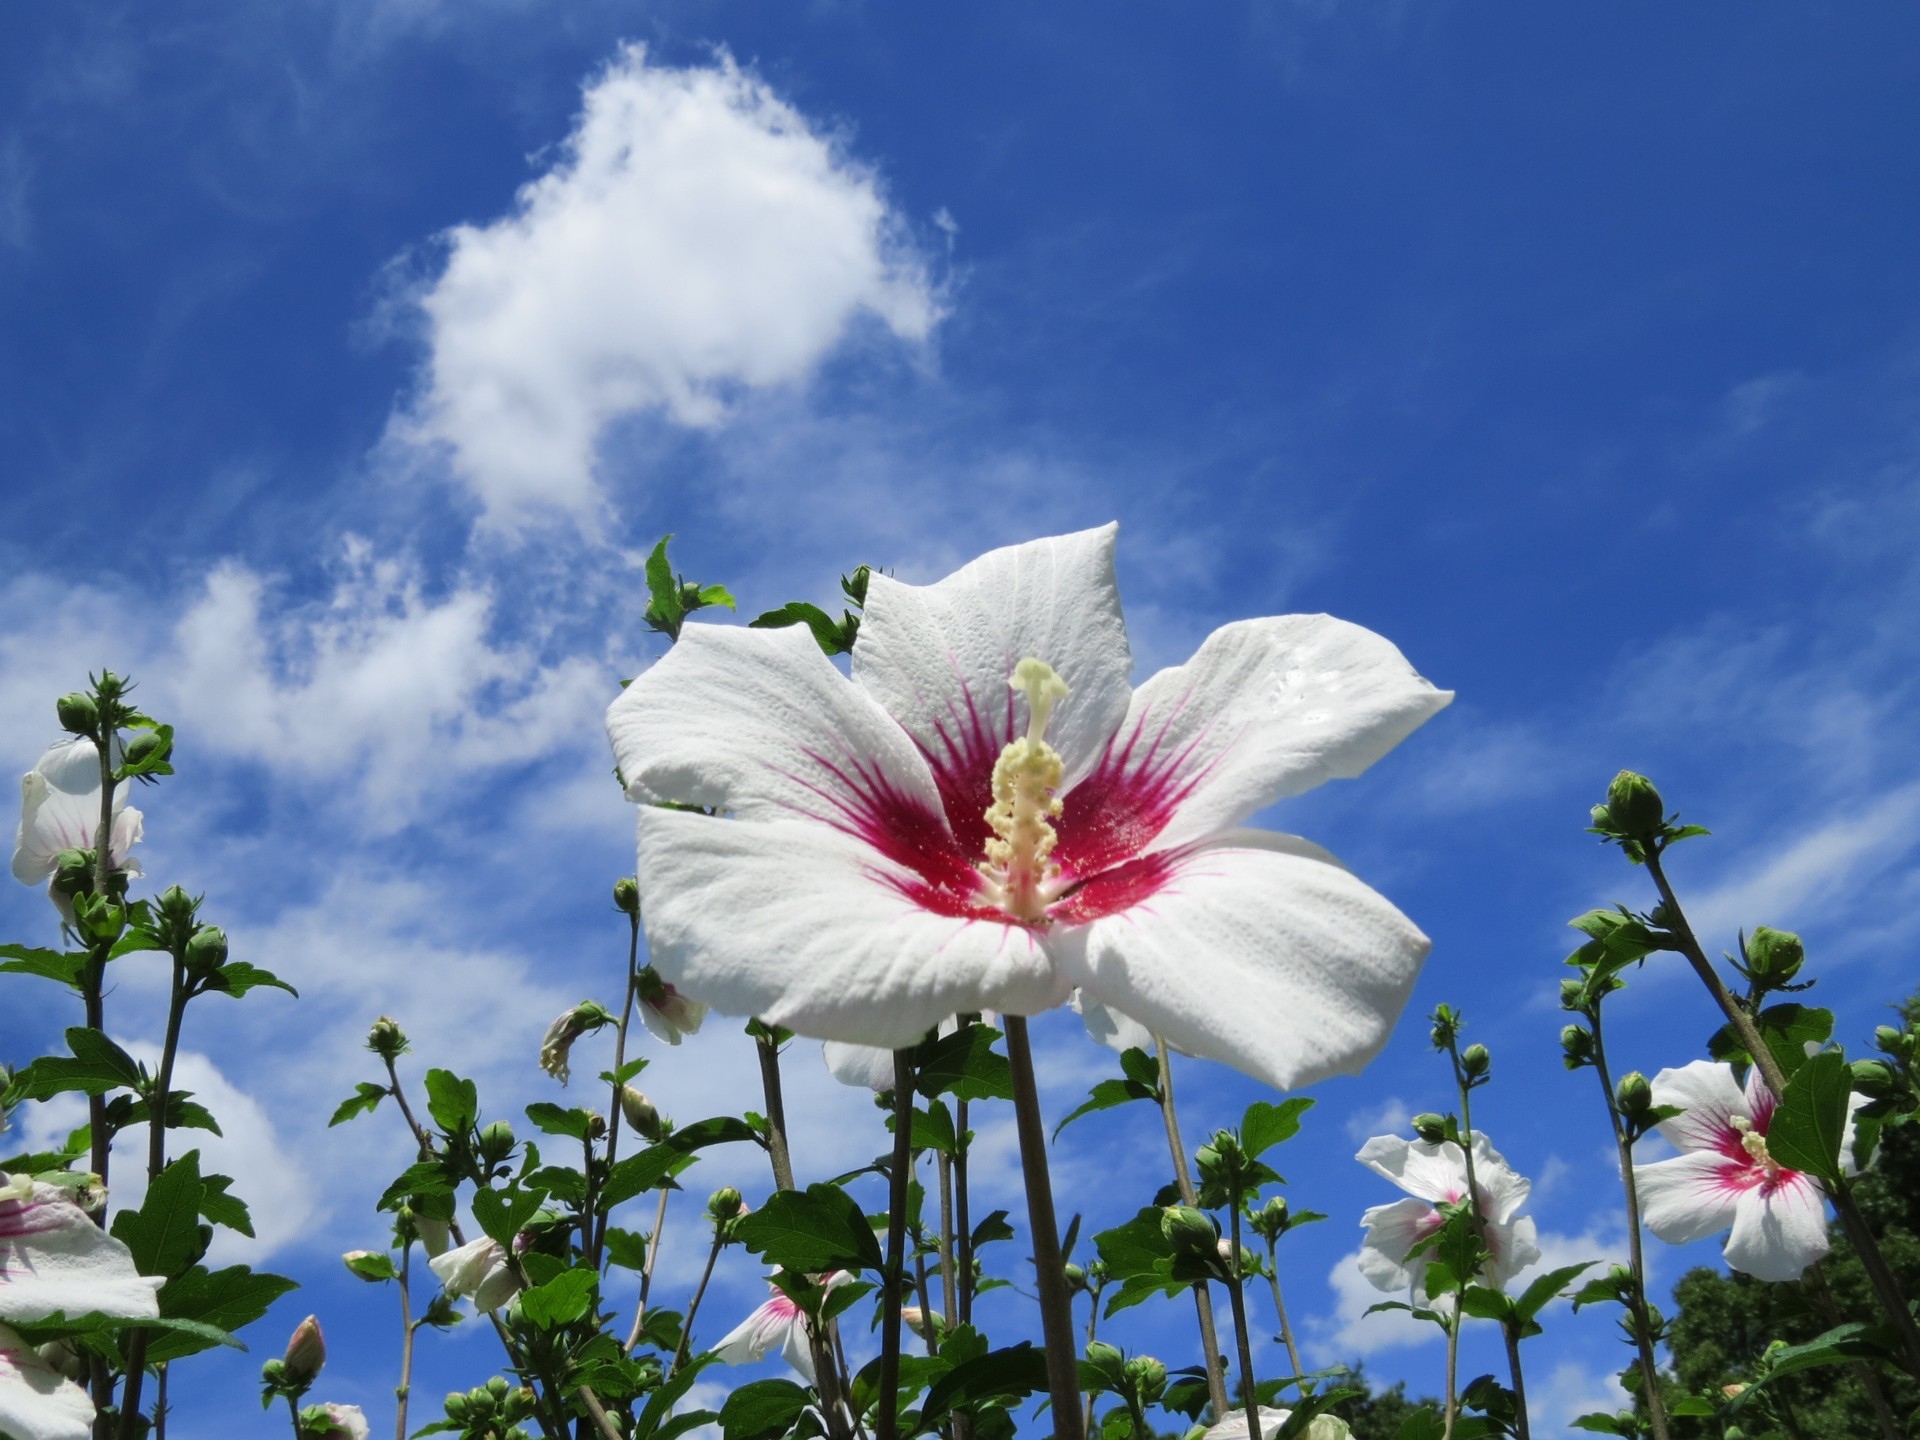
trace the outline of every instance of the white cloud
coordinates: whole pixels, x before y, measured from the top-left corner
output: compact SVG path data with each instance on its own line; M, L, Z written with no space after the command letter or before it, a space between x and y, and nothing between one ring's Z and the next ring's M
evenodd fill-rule
M428 789L478 770L530 761L595 735L614 677L577 655L546 667L518 647L496 643L490 632L493 606L488 591L466 587L434 600L401 562L376 559L365 542L349 540L341 573L329 598L311 604L271 607L268 581L236 562L220 564L176 628L177 660L161 680L169 689L169 711L197 746L269 765L275 772L346 789L364 804L366 822L378 830L404 825Z
M1333 1315L1310 1318L1308 1326L1316 1353L1325 1360L1356 1361L1385 1350L1427 1343L1440 1338L1440 1329L1401 1310L1368 1314L1369 1307L1387 1301L1405 1302L1410 1298L1405 1293L1383 1294L1359 1270L1361 1252L1357 1249L1341 1258L1328 1274L1328 1282L1336 1297Z
M1386 1097L1374 1106L1357 1110L1345 1122L1346 1134L1355 1144L1362 1144L1373 1136L1403 1133L1407 1130L1413 1113L1405 1100L1396 1095Z
M1581 1415L1598 1411L1611 1414L1629 1407L1629 1397L1612 1372L1591 1370L1575 1361L1565 1361L1557 1364L1543 1376L1530 1377L1528 1389L1529 1413L1536 1434L1572 1433L1570 1423Z
M445 446L495 523L547 506L584 514L595 505L595 446L605 427L622 416L656 410L685 425L712 426L724 418L733 391L802 381L864 314L906 341L926 338L940 314L923 262L871 172L723 52L713 66L673 69L648 64L643 46L631 45L586 87L582 115L551 170L522 189L512 213L487 225L454 227L446 269L421 299L432 337L424 394L394 428L400 440Z

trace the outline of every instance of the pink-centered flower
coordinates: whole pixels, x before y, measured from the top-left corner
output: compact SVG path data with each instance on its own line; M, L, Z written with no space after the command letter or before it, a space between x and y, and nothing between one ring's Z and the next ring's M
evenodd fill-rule
M776 1351L811 1385L816 1381L805 1312L791 1297L770 1283L770 1297L714 1347L714 1352L722 1362L730 1365L755 1362ZM844 1272L832 1272L820 1282L829 1291L852 1278Z
M1825 1194L1814 1177L1778 1164L1768 1152L1767 1138L1777 1102L1755 1067L1742 1089L1728 1064L1698 1060L1680 1068L1662 1070L1651 1080L1654 1105L1680 1107L1685 1113L1660 1123L1657 1131L1683 1154L1671 1159L1633 1167L1643 1220L1656 1236L1673 1244L1691 1243L1732 1227L1723 1253L1730 1268L1767 1281L1793 1280L1828 1251ZM1841 1160L1852 1173L1851 1114Z
M1355 1158L1408 1193L1410 1198L1366 1210L1360 1220L1366 1231L1358 1261L1363 1275L1379 1290L1425 1296L1424 1281L1430 1255L1413 1252L1445 1224L1437 1205L1459 1203L1469 1193L1466 1154L1458 1144L1380 1136L1370 1139ZM1473 1189L1489 1255L1478 1279L1497 1289L1541 1257L1534 1220L1519 1213L1530 1193L1530 1181L1513 1170L1481 1133L1473 1135Z
M63 1189L21 1176L0 1177L0 1295L0 1432L20 1440L86 1440L92 1433L94 1406L86 1391L58 1371L19 1336L13 1326L44 1320L57 1313L74 1319L90 1313L126 1318L157 1317L159 1278L139 1276L128 1248L102 1231Z
M639 801L639 883L651 959L666 979L713 1006L821 1038L888 1047L909 1044L950 1015L990 1009L1028 1015L1063 1003L1076 987L1190 1053L1216 1058L1282 1087L1361 1067L1387 1038L1429 944L1394 907L1306 840L1235 826L1273 801L1364 770L1448 701L1377 634L1321 615L1236 621L1213 633L1187 664L1160 672L1135 691L1113 567L1114 527L995 550L929 587L872 577L849 680L822 654L806 630L689 625L672 650L625 690L609 711L609 731L630 798ZM707 807L712 817L651 802Z

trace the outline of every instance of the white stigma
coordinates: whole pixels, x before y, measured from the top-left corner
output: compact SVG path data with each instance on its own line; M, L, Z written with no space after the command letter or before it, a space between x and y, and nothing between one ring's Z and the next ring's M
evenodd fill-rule
M987 841L981 871L995 889L1000 905L1012 917L1030 924L1045 920L1049 886L1060 870L1049 858L1059 838L1051 822L1063 809L1055 795L1064 774L1062 758L1043 738L1055 706L1070 690L1047 663L1030 657L1018 662L1009 681L1010 687L1027 695L1030 719L1026 735L1010 742L1003 750L992 773L993 802L984 816L995 837Z

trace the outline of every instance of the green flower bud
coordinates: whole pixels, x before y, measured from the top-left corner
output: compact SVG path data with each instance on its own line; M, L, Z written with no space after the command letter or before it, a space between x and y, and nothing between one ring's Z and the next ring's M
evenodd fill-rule
M172 743L171 738L151 730L144 730L137 733L127 742L124 753L125 764L130 767L138 767L157 761L165 761L171 755Z
M1063 1267L1063 1272L1070 1290L1076 1293L1082 1292L1087 1288L1085 1271L1081 1266L1069 1263Z
M320 1373L327 1358L324 1338L316 1316L309 1315L296 1328L289 1340L282 1362L286 1383L304 1391Z
M1874 1033L1874 1041L1876 1048L1887 1054L1898 1055L1901 1051L1905 1037L1904 1032L1894 1026L1883 1025L1876 1027Z
M1109 1370L1116 1374L1122 1373L1124 1358L1121 1350L1104 1341L1096 1340L1087 1345L1084 1355L1086 1364L1104 1370Z
M509 1123L503 1120L490 1123L481 1129L478 1136L478 1148L481 1158L489 1164L497 1164L505 1160L511 1153L516 1143L514 1134Z
M1584 1009L1587 987L1584 981L1573 979L1566 979L1561 982L1560 991L1560 1000L1563 1009L1572 1010Z
M1164 1237L1176 1253L1204 1253L1210 1255L1215 1253L1219 1238L1218 1228L1209 1217L1197 1209L1185 1206L1167 1206L1162 1209L1161 1226Z
M1473 1044L1461 1053L1461 1061L1463 1069L1469 1078L1478 1078L1486 1076L1490 1070L1490 1054L1486 1046L1481 1044Z
M639 912L639 898L636 878L626 877L615 882L613 889L614 902L618 910L631 916L637 916Z
M70 848L59 852L55 855L52 888L58 894L72 896L91 892L95 862L95 851L88 849Z
M596 1111L589 1111L587 1123L587 1134L589 1139L597 1141L605 1137L607 1129L606 1119Z
M156 898L155 907L157 913L163 922L184 926L192 923L198 902L178 885L169 887Z
M1622 1077L1616 1085L1615 1095L1617 1107L1623 1115L1634 1116L1645 1114L1652 1106L1651 1084L1641 1072L1633 1071Z
M1570 1069L1576 1069L1593 1063L1593 1034L1584 1025L1570 1024L1563 1028L1560 1035L1565 1065Z
M382 1016L376 1020L370 1029L365 1047L383 1059L394 1059L408 1050L409 1044L397 1021L390 1017Z
M1665 823L1665 809L1663 799L1650 780L1634 772L1622 770L1609 785L1606 807L1614 830L1631 838L1644 838L1657 834Z
M1590 808L1590 828L1595 830L1611 832L1614 827L1610 813L1607 807L1603 805L1596 805Z
M490 1378L486 1383L485 1388L488 1394L496 1400L505 1400L513 1387L504 1377L496 1375Z
M56 704L57 719L63 729L77 736L95 738L98 724L98 707L93 697L83 692L73 692L59 698Z
M744 1212L743 1196L736 1188L729 1186L718 1189L710 1196L707 1208L708 1216L718 1224L732 1221Z
M1446 1117L1433 1112L1426 1112L1412 1117L1411 1126L1419 1139L1432 1143L1438 1143L1448 1138Z
M629 1127L650 1143L658 1143L665 1134L658 1112L646 1095L631 1085L622 1085L620 1096L621 1113Z
M1790 983L1801 969L1805 957L1804 946L1799 936L1760 925L1748 939L1746 947L1747 965L1753 976L1771 986L1782 986Z
M1436 1049L1447 1049L1457 1037L1460 1024L1460 1015L1451 1006L1443 1004L1437 1006L1431 1018L1432 1028L1430 1034L1431 1042Z
M1894 1071L1886 1062L1875 1059L1863 1059L1852 1063L1853 1089L1866 1096L1870 1100L1879 1100L1891 1098L1899 1093L1900 1087Z
M1128 1379L1132 1381L1141 1397L1151 1402L1163 1392L1167 1378L1166 1366L1154 1357L1140 1356L1126 1363L1125 1372Z
M216 926L203 925L196 929L185 947L185 961L189 969L203 973L215 970L226 963L228 955L228 942L222 930Z
M443 1407L447 1418L458 1424L464 1424L470 1414L471 1406L467 1394L459 1392L451 1392L444 1398Z

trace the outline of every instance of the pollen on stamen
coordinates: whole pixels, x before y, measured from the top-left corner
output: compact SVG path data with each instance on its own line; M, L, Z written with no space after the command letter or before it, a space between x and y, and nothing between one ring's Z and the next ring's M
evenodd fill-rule
M1062 804L1055 794L1065 773L1062 758L1043 738L1055 704L1070 692L1050 665L1030 657L1019 662L1010 678L1010 687L1027 695L1030 715L1027 734L1005 745L992 774L993 803L983 817L994 834L985 844L986 860L979 866L1005 912L1029 924L1045 920L1050 887L1061 871L1049 859L1059 839L1051 820L1061 814Z

